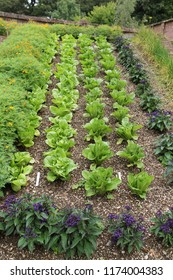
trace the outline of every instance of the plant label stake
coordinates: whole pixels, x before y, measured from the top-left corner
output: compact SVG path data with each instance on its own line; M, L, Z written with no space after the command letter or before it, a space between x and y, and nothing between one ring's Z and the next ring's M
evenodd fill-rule
M40 176L40 172L37 172L36 185L37 186L39 186Z

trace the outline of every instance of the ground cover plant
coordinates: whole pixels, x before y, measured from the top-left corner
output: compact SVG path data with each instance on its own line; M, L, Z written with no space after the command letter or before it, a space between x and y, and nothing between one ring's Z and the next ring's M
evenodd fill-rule
M172 195L171 188L167 186L162 176L164 169L155 156L153 146L153 141L158 134L146 126L148 117L140 107L139 97L134 96L135 86L129 81L117 62L118 58L113 45L108 42L103 35L95 39L82 34L77 38L65 35L56 44L57 52L52 69L53 74L44 106L37 104L37 109L41 106L40 115L42 119L40 131L40 136L34 138L34 145L27 148L35 161L27 186L21 189L10 201L10 197L1 200L0 237L0 250L2 258L25 259L63 259L67 258L76 259L163 259L166 253L167 258L172 259L172 248L164 246L150 230L152 223L151 219L160 207L170 208L172 204ZM116 130L120 127L125 126L124 119L133 130L129 132L133 137L129 141L128 137L118 145L119 136ZM95 100L102 109L102 117L88 114L87 109ZM131 101L120 104L114 100L112 92L116 90L119 96L122 91L124 101ZM116 155L119 151L126 152L125 158ZM39 171L40 179L38 185L34 183ZM109 225L111 219L115 220L111 231ZM147 90L140 79L141 88ZM21 216L19 220L14 219L17 215ZM124 210L124 205L129 205L124 212ZM141 213L144 217L144 222L141 217ZM31 195L25 195L27 191ZM17 249L17 242L20 250ZM9 107L9 112L13 111ZM128 162L132 166L127 166ZM144 226L146 230L144 236ZM142 76L144 72L142 68Z
M51 67L50 62L56 51L56 44L57 36L50 33L46 27L31 24L18 27L11 31L11 35L2 43L0 51L1 62L0 65L0 78L1 82L0 93L1 113L1 125L0 129L1 137L1 164L3 172L3 175L0 182L1 196L3 195L2 187L3 189L8 182L9 185L14 178L9 174L12 172L11 167L12 156L14 151L18 152L15 144L29 147L34 144L33 140L35 135L39 135L39 131L37 129L40 123L40 118L37 113L41 108L45 98L47 86L51 72ZM26 185L26 179L25 182L21 180L21 186ZM17 175L21 178L23 173ZM27 41L25 38L27 33ZM39 40L35 39L39 36Z

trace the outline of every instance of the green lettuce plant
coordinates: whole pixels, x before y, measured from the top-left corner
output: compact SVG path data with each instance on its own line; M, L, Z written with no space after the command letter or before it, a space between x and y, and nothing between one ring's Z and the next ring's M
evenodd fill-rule
M107 125L103 119L94 118L88 123L84 125L84 127L88 132L87 136L84 138L88 141L95 139L96 141L96 139L101 137L102 138L112 131L112 129Z
M115 90L120 91L124 89L126 87L127 83L125 80L121 80L116 78L113 78L109 81L111 82L106 82L107 88L109 88L111 90Z
M87 90L91 90L95 88L95 87L99 87L100 85L103 81L101 78L95 79L97 78L92 78L86 77L85 82L84 80L85 83L84 88L89 89Z
M52 182L58 179L64 180L68 180L70 177L70 172L71 172L78 167L77 166L72 159L68 158L68 153L61 148L57 148L53 150L51 150L49 151L44 153L45 156L44 161L44 167L48 168L50 170L47 175L47 180L51 182Z
M129 108L125 106L123 106L119 104L116 102L113 104L114 109L116 109L111 115L115 117L118 122L121 123L123 118L127 117L130 118L130 115L128 114L129 112Z
M84 185L86 192L86 196L101 195L103 195L116 189L121 182L121 180L117 177L112 178L113 170L111 167L107 168L101 167L97 167L90 171L84 170L82 173L82 175L84 179Z
M84 114L84 116L89 117L92 119L95 118L102 119L104 115L104 110L105 104L99 102L101 101L98 100L96 100L94 101L86 106L86 112L88 112Z
M107 70L105 71L106 77L105 77L108 82L110 82L113 78L117 78L117 80L120 79L120 72L116 69L112 69L114 70Z
M136 166L141 169L142 168L144 167L142 160L144 157L144 152L142 147L130 140L128 140L127 143L128 143L126 147L125 147L123 151L119 151L115 154L123 158L128 159L126 160L130 163L126 166L130 167L133 166Z
M89 146L82 151L82 155L86 158L88 159L98 166L105 160L108 159L113 156L113 154L110 149L109 144L106 142L102 141L102 139L96 139L94 144L89 144Z
M96 87L94 88L88 92L85 96L86 102L89 104L96 100L100 100L101 102L101 98L99 97L101 97L103 93L101 89L98 87Z
M100 62L102 66L103 69L106 70L113 70L115 66L115 60L113 56L111 55L105 55L103 60L102 58L100 61Z
M137 195L141 198L144 199L146 198L146 194L148 190L149 186L152 182L154 180L154 176L150 176L147 172L143 171L137 174L129 173L129 175L127 177L128 182L128 186L132 192L132 193Z
M75 129L72 128L71 125L69 125L65 119L60 119L56 118L54 119L50 119L54 122L52 126L49 127L46 131L46 144L52 148L55 148L59 146L59 142L61 141L61 146L63 142L63 140L66 144L67 142L72 143L71 141L69 142L68 140L73 137L76 133Z
M33 169L33 168L32 164L36 161L30 156L29 152L17 152L12 155L10 164L9 168L10 172L9 181L11 183L11 187L13 191L18 192L21 188L22 186L26 186L27 182L27 175L31 173Z
M99 70L99 69L98 65L94 65L94 63L91 63L93 64L89 67L85 67L81 68L83 69L84 76L87 77L95 77L97 74Z
M137 140L138 138L138 134L137 136L136 131L143 127L142 126L142 125L137 124L130 122L128 117L126 117L122 119L122 123L120 124L118 124L118 126L115 130L119 138L120 138L117 143L120 144L124 141L122 140Z
M116 102L115 105L118 103L120 105L125 106L130 104L134 102L134 100L135 94L133 93L126 94L128 93L124 90L119 90L121 91L116 90L112 90L114 91L110 92L110 94ZM113 106L114 108L114 105Z

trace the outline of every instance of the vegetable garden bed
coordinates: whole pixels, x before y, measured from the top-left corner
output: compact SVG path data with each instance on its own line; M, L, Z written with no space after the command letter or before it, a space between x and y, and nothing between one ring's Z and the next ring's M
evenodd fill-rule
M161 133L147 128L148 117L147 113L141 109L139 96L133 97L136 85L130 81L126 71L118 64L117 54L113 49L112 45L102 37L96 38L96 42L85 35L80 35L78 40L70 36L64 36L58 43L57 54L53 61L51 81L45 104L38 113L42 119L39 129L41 135L34 139L34 146L25 148L35 160L33 171L28 177L27 186L22 188L15 196L20 197L27 193L40 197L44 194L51 198L57 209L72 208L79 209L85 213L86 207L92 207L95 214L102 218L102 223L105 227L104 231L101 225L97 240L97 249L91 254L85 249L83 254L92 259L172 259L173 255L172 249L162 245L150 231L152 224L151 220L159 210L168 211L172 204L172 188L166 184L166 180L163 176L164 168L154 154L155 141ZM143 219L145 230L143 245L138 252L131 243L131 248L118 248L112 244L112 234L108 229L108 223L123 212L127 216ZM18 250L17 245L19 237L15 235L4 236L1 232L0 243L0 259L65 259L64 254L45 250L41 245L37 245L36 249L29 247L34 252L29 252L26 248ZM123 158L119 152L124 150L127 145L127 140L139 145L141 149L136 154L140 153L141 157L134 159L134 151L129 160ZM146 183L148 179L148 186L135 189L128 179L129 173L137 174L143 171L147 172L141 180ZM128 109L125 115L124 123L129 128L133 123L133 132L123 133L118 130L121 126L121 116L116 114L119 105ZM38 172L40 172L40 181L38 187L35 183ZM121 92L124 99L118 99L117 92ZM11 189L6 188L6 196L12 193ZM73 255L72 259L79 259L79 255ZM100 126L106 130L96 131ZM66 250L67 243L60 251ZM143 237L143 227L139 231ZM117 237L114 233L114 244ZM76 226L81 220L76 220ZM2 205L6 198L2 198ZM94 120L97 124L92 126ZM53 166L56 161L57 167ZM138 222L133 223L139 226ZM86 258L82 254L81 258Z

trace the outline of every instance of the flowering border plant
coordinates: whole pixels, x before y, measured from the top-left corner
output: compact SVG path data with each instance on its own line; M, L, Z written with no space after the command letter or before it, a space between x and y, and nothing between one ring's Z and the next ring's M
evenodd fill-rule
M148 128L150 129L154 129L162 132L170 129L172 125L172 112L169 111L157 110L158 111L154 111L150 114L149 115L150 117L148 121Z
M131 253L132 250L136 249L139 251L143 246L143 242L145 229L142 223L144 218L140 217L136 220L133 215L131 213L131 207L127 206L125 206L125 211L124 211L118 215L114 214L109 214L108 219L108 224L109 228L108 229L112 236L111 240L113 245L116 245L122 249L127 249L128 253Z
M173 246L173 206L170 210L163 213L159 210L155 215L155 218L150 219L153 223L153 227L151 227L151 232L157 237L162 240L162 243L166 246Z
M0 230L7 235L15 234L19 236L18 247L22 249L26 247L31 251L35 250L35 245L41 245L48 250L52 249L56 253L64 253L67 258L73 258L75 255L80 256L85 255L88 259L96 248L97 237L101 234L104 228L100 217L93 214L92 205L87 204L84 209L66 208L58 210L57 208L49 198L44 195L39 198L33 196L29 194L27 194L22 197L18 198L13 195L8 197L0 208Z

